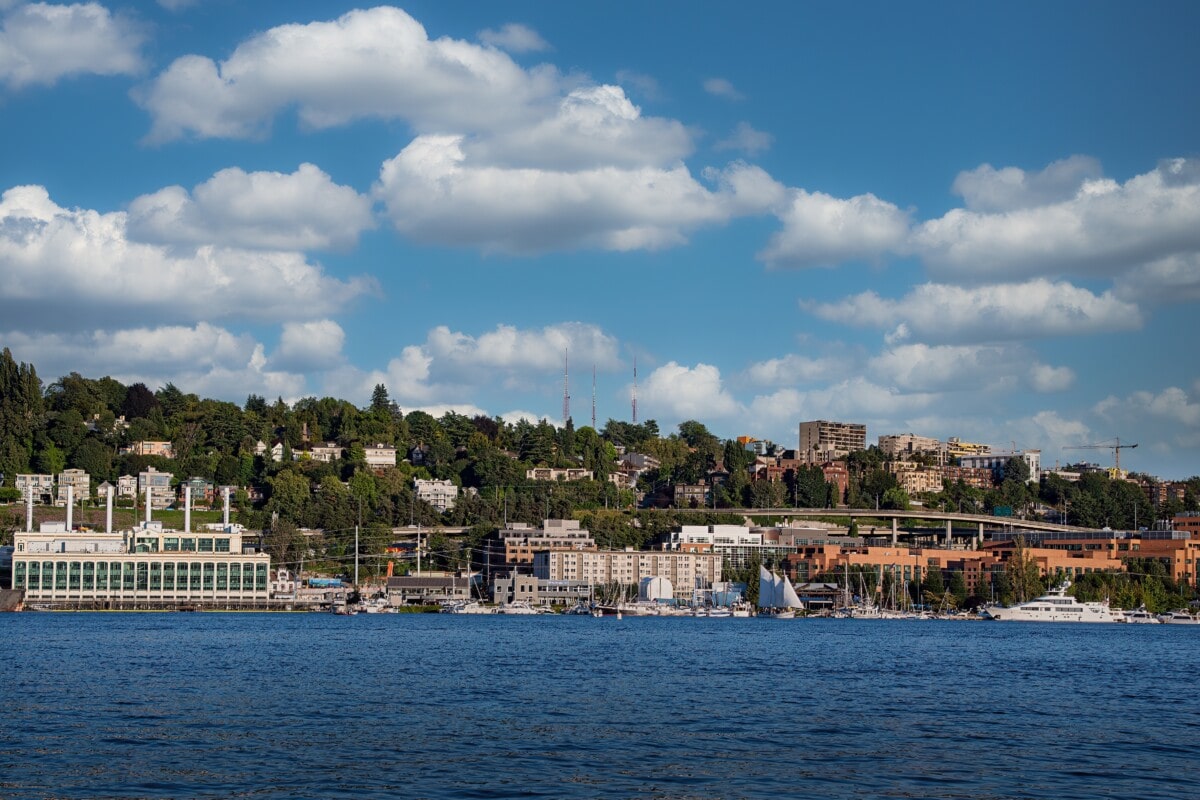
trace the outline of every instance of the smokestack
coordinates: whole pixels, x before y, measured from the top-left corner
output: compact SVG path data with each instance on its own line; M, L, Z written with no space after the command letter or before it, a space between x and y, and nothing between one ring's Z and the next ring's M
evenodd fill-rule
M33 486L26 486L26 499L27 503L26 524L26 532L33 532Z
M66 488L67 489L66 504L66 529L69 534L73 529L73 485L68 484Z
M191 487L186 485L184 490L185 498L184 533L191 533L190 524L191 526Z
M224 496L223 515L223 527L227 530L230 524L230 489L227 485L223 491Z
M106 487L106 533L111 534L112 532L113 518L113 488L111 484Z
M148 525L151 521L152 488L148 482L145 491L145 523Z

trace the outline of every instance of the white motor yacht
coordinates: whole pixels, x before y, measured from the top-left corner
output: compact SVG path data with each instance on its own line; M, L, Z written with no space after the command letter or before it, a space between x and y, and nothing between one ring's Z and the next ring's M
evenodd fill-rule
M1112 622L1119 622L1118 616L1111 610L1107 601L1082 603L1066 593L1071 584L1066 581L1045 594L1033 600L1010 607L991 605L985 607L982 613L987 617L1000 621L1069 622L1089 623Z
M1200 624L1200 619L1183 610L1177 610L1163 614L1158 615L1158 620L1164 624L1184 624L1195 625Z
M1140 608L1125 611L1123 617L1117 620L1132 624L1159 624L1161 620L1156 616L1150 613L1144 604L1139 607Z

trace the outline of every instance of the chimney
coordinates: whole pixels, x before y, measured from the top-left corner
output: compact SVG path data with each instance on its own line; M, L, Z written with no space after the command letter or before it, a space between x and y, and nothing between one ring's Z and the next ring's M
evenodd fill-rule
M224 496L223 515L223 527L228 530L230 523L230 489L227 485L223 491Z
M33 532L33 495L34 491L32 486L26 485L26 492L27 509L26 518L26 532Z
M66 488L67 489L66 504L66 529L69 534L73 531L73 484L68 484Z
M106 533L111 534L112 532L113 518L113 488L111 484L106 487Z
M152 489L151 485L148 482L145 488L145 523L148 525L151 521Z
M184 533L191 533L191 486L189 485L184 488L185 501L184 516Z

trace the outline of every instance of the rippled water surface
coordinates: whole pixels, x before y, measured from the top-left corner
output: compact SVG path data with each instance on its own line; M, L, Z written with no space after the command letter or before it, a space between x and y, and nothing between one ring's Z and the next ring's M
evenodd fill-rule
M0 614L3 722L0 726L0 798L501 798L763 798L1200 798L1196 750L1200 735L1200 697L1193 679L1200 660L1200 630L1174 626L1059 625L898 621L642 619L417 615L227 614Z

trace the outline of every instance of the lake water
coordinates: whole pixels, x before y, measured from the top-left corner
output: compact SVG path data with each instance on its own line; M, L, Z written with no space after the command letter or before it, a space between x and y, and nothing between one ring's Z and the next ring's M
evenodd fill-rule
M901 621L457 616L428 615L24 613L0 615L3 722L0 726L0 797L5 798L721 798L1200 798L1200 692L1194 680L1200 660L1200 630L1188 627Z

